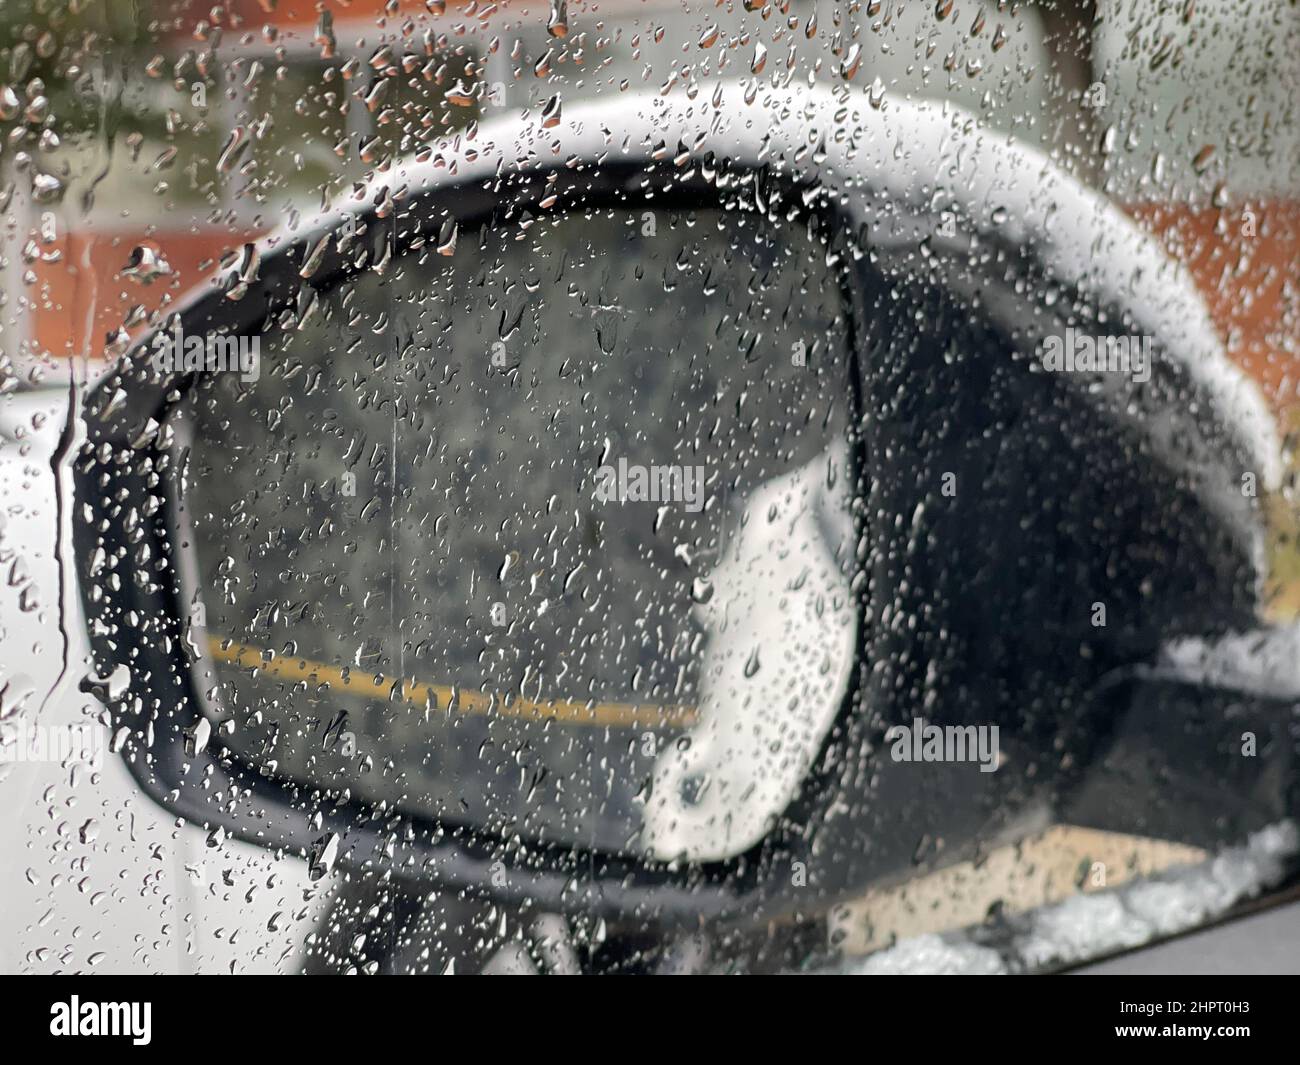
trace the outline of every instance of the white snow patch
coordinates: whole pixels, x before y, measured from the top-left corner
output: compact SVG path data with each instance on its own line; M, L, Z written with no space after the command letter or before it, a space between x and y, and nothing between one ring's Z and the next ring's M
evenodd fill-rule
M997 951L977 945L963 938L933 934L924 934L901 942L893 947L847 963L834 971L844 974L861 975L957 974L978 975L1006 975L1007 966Z
M1070 964L1193 929L1282 880L1288 859L1300 850L1300 836L1294 823L1286 820L1253 834L1244 846L1231 848L1202 863L1125 885L1111 892L1077 896L1033 913L1028 933L1015 938L1015 952L1031 970L1051 964Z
M1000 951L977 943L969 932L918 935L864 958L850 960L823 972L876 975L893 974L996 974L1076 963L1194 929L1227 912L1232 907L1277 885L1287 873L1289 860L1300 853L1300 832L1293 821L1282 821L1254 833L1243 846L1229 848L1197 865L1182 867L1105 892L1075 896L1014 919L1022 924Z

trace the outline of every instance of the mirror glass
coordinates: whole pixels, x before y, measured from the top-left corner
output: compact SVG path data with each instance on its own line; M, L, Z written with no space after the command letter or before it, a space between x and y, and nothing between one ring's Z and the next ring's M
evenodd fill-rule
M857 611L849 585L853 566L850 325L833 250L816 228L741 210L608 209L507 222L458 233L454 249L433 244L322 291L309 313L262 324L256 373L212 373L186 397L174 428L188 455L180 520L194 551L190 595L204 694L223 740L241 757L284 779L498 835L661 857L720 858L752 846L786 806L847 692Z

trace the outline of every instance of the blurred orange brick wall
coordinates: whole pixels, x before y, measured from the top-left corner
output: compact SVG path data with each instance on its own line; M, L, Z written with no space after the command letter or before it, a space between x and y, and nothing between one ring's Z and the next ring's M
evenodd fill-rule
M1257 380L1276 407L1290 407L1300 400L1300 244L1300 201L1270 200L1240 208L1195 211L1171 205L1147 204L1131 207L1130 212L1144 227L1158 236L1172 256L1187 264L1232 358Z
M103 357L106 336L120 328L133 306L153 310L168 302L173 303L211 273L223 253L256 236L217 229L196 232L166 233L152 226L146 239L142 231L122 230L111 233L72 232L63 240L42 250L61 252L59 261L33 264L37 280L27 291L37 305L30 336L39 350L59 358L87 352L93 359ZM142 245L155 249L172 271L146 285L122 273L135 249ZM89 338L82 337L89 319L91 332ZM94 317L87 319L93 302Z

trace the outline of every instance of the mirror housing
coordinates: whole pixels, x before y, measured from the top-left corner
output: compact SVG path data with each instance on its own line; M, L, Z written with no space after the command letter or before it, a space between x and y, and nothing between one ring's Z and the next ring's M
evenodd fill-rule
M330 281L431 244L437 250L487 218L522 217L598 200L629 205L741 201L820 220L842 259L855 330L853 353L864 379L863 453L922 413L890 409L900 368L879 362L894 323L878 311L882 292L933 291L962 306L977 298L1019 352L1032 350L1069 315L1108 310L1159 339L1171 358L1139 398L1145 412L1191 388L1209 399L1192 415L1180 407L1155 427L1124 422L1128 393L1089 400L1129 433L1142 433L1151 463L1194 486L1199 516L1213 515L1204 553L1222 568L1186 591L1188 605L1212 585L1225 589L1209 632L1251 626L1262 538L1257 509L1231 488L1240 469L1254 469L1265 487L1279 483L1280 467L1267 415L1219 350L1199 302L1150 241L1034 153L986 140L959 160L948 113L895 103L887 115L812 89L764 103L761 122L735 88L711 102L645 97L570 111L560 129L543 129L535 118L483 128L476 146L440 145L433 163L391 176L296 233L282 231L176 310L186 334L229 333L274 314L301 316ZM166 416L193 384L193 374L157 370L149 336L98 386L88 408L88 440L76 465L77 498L85 514L74 525L92 641L101 667L126 664L132 683L114 711L124 756L144 791L176 814L220 832L306 856L316 877L344 862L512 902L692 927L702 920L754 922L820 910L912 865L922 795L943 795L971 848L1009 829L1022 781L941 765L922 786L873 756L898 713L884 705L882 674L855 667L843 675L846 692L802 766L778 823L748 828L744 853L724 858L687 832L654 848L660 860L503 839L423 821L389 807L326 798L307 786L287 785L232 756L203 714L175 512L165 488L177 459ZM861 584L899 578L887 560L904 558L915 531L891 526L866 537ZM871 504L920 522L907 472L878 465L870 469ZM1015 300L1015 279L1063 292L1058 314L1028 313ZM1064 388L1022 362L1011 370L1028 403ZM893 646L864 613L860 641L884 661ZM1129 640L1138 659L1152 655L1173 622ZM1092 260L1099 245L1132 271L1126 277ZM798 865L818 870L812 893L790 873ZM918 814L881 820L881 802ZM892 148L905 133L912 150L901 162ZM974 265L992 260L1001 289ZM678 782L665 762L659 786ZM1063 416L1044 399L1044 421ZM829 136L847 122L856 137Z

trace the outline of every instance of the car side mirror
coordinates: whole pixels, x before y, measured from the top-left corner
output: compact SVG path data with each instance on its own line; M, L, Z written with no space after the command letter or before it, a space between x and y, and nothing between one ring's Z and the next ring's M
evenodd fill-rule
M371 211L319 228L261 257L255 278L236 277L164 321L100 391L79 488L99 518L84 530L87 598L99 650L136 679L121 707L125 754L144 788L182 816L236 835L307 854L322 873L336 860L389 863L438 881L530 897L572 895L575 869L597 870L583 890L626 905L723 906L738 893L737 862L770 842L852 692L859 617L852 501L857 484L853 261L829 211L757 171L737 168L726 188L662 168L607 166L576 181L554 171L527 175L507 197L456 186L414 199L387 218Z
M710 917L778 918L828 907L871 882L970 854L1067 801L1133 693L1129 678L1173 637L1250 630L1257 612L1258 507L1235 490L1244 467L1277 484L1271 441L1184 291L1167 286L1158 252L1081 190L1045 175L1047 163L988 140L963 155L938 111L852 112L831 94L808 94L801 125L756 136L748 102L662 105L671 137L647 125L614 151L610 107L541 133L525 121L368 190L364 201L272 238L166 320L95 391L76 473L82 586L99 670L125 665L132 683L114 708L118 745L144 790L175 813L211 829L305 855L319 877L341 862L538 906L695 924ZM1043 363L1046 341L1098 320L1153 338L1150 374L1060 374ZM946 729L998 729L997 757L912 762L887 755L889 735L940 716ZM972 166L967 202L927 182ZM928 133L900 163L891 122ZM1092 265L1098 248L1132 268L1121 277ZM1084 607L1101 599L1113 623L1098 627ZM873 135L808 139L848 124ZM945 851L919 857L917 840L941 838Z

